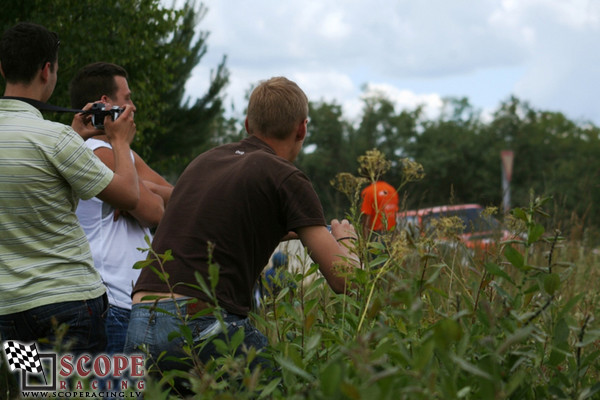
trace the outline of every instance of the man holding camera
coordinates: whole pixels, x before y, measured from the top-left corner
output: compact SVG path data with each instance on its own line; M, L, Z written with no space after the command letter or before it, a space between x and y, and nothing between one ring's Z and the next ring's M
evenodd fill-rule
M85 136L95 134L88 125L89 115L77 114L71 127L45 120L33 104L49 100L57 82L59 35L37 24L20 23L5 31L0 40L0 70L6 81L5 97L0 99L0 235L0 340L38 341L44 347L58 342L57 328L64 323L69 327L62 339L72 353L97 353L105 350L106 338L102 315L106 309L106 291L99 274L94 268L89 245L75 213L77 201L97 196L116 207L126 210L134 209L139 201L138 176L129 152L136 129L133 119L133 108L129 104L117 120L105 119L106 132L112 143L115 162L114 172L100 161L85 145L75 128Z
M89 241L94 261L94 266L100 273L107 288L109 307L106 319L106 328L108 341L106 351L109 355L123 352L131 308L131 290L139 275L139 270L133 268L134 263L146 257L137 249L148 247L144 237L151 237L150 228L155 228L161 219L172 190L172 185L149 167L135 152L131 151L138 177L140 200L134 209L124 212L116 208L96 197L79 203L76 213ZM103 62L97 62L87 65L79 70L70 84L71 107L80 108L93 101L115 105L120 107L129 106L136 112L127 79L128 75L125 69L115 64ZM115 161L111 145L106 135L99 135L86 140L86 146L112 170L115 166Z

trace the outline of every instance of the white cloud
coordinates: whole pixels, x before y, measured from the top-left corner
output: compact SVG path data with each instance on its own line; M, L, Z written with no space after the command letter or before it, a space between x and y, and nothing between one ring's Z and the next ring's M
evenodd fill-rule
M429 94L417 94L405 89L399 89L393 86L386 84L369 84L362 97L383 96L397 105L398 111L403 110L413 110L422 105L424 114L427 119L434 119L438 117L443 105L443 100L440 95L435 93Z
M353 116L362 110L361 89L365 84L385 89L400 105L422 101L433 109L437 99L448 96L467 97L478 102L473 105L487 110L497 106L511 94L515 94L538 108L550 107L554 110L567 112L570 117L593 119L599 124L600 116L596 93L600 92L600 80L597 73L600 60L596 47L600 37L600 2L593 0L429 0L347 0L342 2L330 0L307 0L303 2L285 2L229 0L205 0L208 12L198 29L209 31L208 51L187 87L191 97L205 93L210 68L214 68L226 53L232 81L227 90L229 99L235 101L238 111L243 111L245 92L257 81L277 75L285 75L297 81L312 101L335 101Z
M351 30L351 27L345 22L343 14L340 12L331 12L326 15L321 26L317 31L325 40L339 40L347 37Z
M355 85L350 76L333 70L323 71L316 69L311 71L291 73L288 77L297 82L311 101L321 101L332 102L341 99L358 96Z
M515 93L521 98L528 100L534 108L564 112L569 118L600 121L600 109L598 105L596 93L600 90L599 70L600 56L596 50L597 44L600 37L600 3L580 0L543 2L530 0L523 7L521 19L535 21L536 39L535 46L532 46L525 62L526 71L519 81L515 83Z

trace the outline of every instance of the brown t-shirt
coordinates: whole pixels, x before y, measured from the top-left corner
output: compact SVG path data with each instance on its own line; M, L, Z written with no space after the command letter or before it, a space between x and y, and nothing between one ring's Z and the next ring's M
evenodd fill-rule
M154 237L152 247L159 255L171 249L174 259L165 263L165 268L175 292L204 300L209 300L201 291L188 285L198 285L195 275L198 271L208 283L209 243L213 244L212 261L219 265L219 281L216 289L218 302L227 312L245 316L251 308L251 298L254 284L275 248L284 235L301 227L326 224L321 204L308 178L290 162L280 157L265 143L253 135L239 142L220 146L198 156L185 170L176 184L164 215ZM134 293L141 290L167 292L167 285L149 268L144 268L134 288Z

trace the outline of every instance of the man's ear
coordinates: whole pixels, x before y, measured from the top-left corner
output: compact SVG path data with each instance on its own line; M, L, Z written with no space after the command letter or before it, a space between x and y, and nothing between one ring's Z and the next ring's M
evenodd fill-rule
M296 141L302 141L305 139L307 132L307 127L308 119L306 119L300 123L297 130L296 135Z
M44 66L41 70L41 78L44 83L48 81L48 78L51 71L52 66L50 62L46 62Z
M5 77L5 76L2 66L1 62L0 64L0 74L1 74L4 79Z

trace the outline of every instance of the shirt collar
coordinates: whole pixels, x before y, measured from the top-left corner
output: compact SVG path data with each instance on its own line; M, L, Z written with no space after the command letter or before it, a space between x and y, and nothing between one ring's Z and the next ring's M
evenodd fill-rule
M276 154L273 148L272 148L265 142L259 138L254 135L249 135L248 137L243 140L243 142L247 143L250 145L260 148L273 154Z
M38 109L31 105L25 102L19 100L7 99L0 99L0 110L12 112L26 112L31 113L35 115L41 119L43 119L42 113Z

